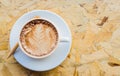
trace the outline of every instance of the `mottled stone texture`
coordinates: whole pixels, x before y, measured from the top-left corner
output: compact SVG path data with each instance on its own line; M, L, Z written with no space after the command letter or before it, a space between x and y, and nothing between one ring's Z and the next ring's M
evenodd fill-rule
M0 76L120 76L120 0L0 0ZM68 56L64 62L59 66L49 71L43 72L36 72L26 69L16 62L16 61L13 56L7 60L5 58L9 50L9 34L12 27L16 20L25 13L35 9L40 10L48 10L56 13L60 15L68 24L72 33L72 36L73 40L71 50Z

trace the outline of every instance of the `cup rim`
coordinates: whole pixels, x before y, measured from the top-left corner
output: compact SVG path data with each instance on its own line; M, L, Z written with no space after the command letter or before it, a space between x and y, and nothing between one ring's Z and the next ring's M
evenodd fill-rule
M34 18L36 19L32 19L28 21L25 23L20 31L19 35L19 39L18 43L20 48L23 52L23 53L32 58L39 59L45 58L51 55L55 50L58 46L59 41L60 43L60 38L59 34L58 29L53 22L50 21L42 18ZM56 44L54 48L52 49L54 50L52 50L48 53L44 55L40 56L37 56L30 54L24 50L20 40L20 35L24 27L25 26L27 26L25 25L31 21L36 20L37 19L45 20L51 23L52 25L56 30L58 35L58 39Z

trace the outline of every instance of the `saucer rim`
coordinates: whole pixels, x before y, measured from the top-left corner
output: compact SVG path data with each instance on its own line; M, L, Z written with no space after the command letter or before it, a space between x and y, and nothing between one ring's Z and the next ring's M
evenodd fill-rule
M58 65L57 65L52 68L50 68L46 70L38 70L32 69L28 67L25 66L19 62L15 56L14 54L14 57L19 64L26 68L30 70L37 71L47 71L52 69L58 66L65 60L69 53L72 45L72 37L71 32L68 26L66 25L68 25L64 20L64 19L55 13L47 10L34 10L32 11L31 11L27 13L24 14L23 16L24 16L29 13L34 12L42 12L40 11L48 12L54 14L59 18L60 18L60 21L61 19L63 23L64 21L66 28L67 26L66 30L67 29L70 36L70 40L69 43L70 41L69 45L70 45L66 55L62 61L58 63L60 64ZM15 26L17 22L22 16L19 18L18 18L16 22L13 26L10 33L10 37L9 42L11 43L9 44L11 49L12 46L10 45L12 44L11 40L12 32L13 34L13 29ZM17 26L18 26L18 25L17 24Z

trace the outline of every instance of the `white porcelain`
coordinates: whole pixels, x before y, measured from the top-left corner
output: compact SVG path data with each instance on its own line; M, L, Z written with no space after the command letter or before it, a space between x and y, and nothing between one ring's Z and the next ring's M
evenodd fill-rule
M60 31L57 31L60 29L56 27L54 23L55 22L52 22L48 21L53 24L53 28L54 26L58 34L58 40L55 47L54 48L51 52L45 55L40 56L36 56L28 53L23 49L20 39L20 33L19 35L19 41L18 41L20 49L24 52L22 53L24 53L28 56L34 58L39 59L47 57L53 53L58 46L59 43L62 42L69 42L70 41L69 37L61 37L60 35ZM35 19L31 19L28 21L27 22L27 23L25 23L26 25L28 22L29 22L36 19L35 17ZM46 20L47 19L37 18L38 19ZM24 23L24 20L23 22L24 19L22 21L19 21L24 24ZM19 30L21 31L19 32L21 33L23 28ZM24 18L27 16L25 15L23 15ZM29 13L31 12L27 13L27 15L30 15ZM22 26L24 27L25 25ZM24 16L25 16L25 17L24 17Z
M16 22L13 27L10 34L10 48L14 48L13 47L19 40L19 35L21 31L21 30L26 23L34 17L36 16L40 16L40 18L47 20L53 23L58 30L60 38L60 40L62 40L62 42L60 41L58 44L58 45L53 53L47 57L40 59L38 59L32 58L28 56L24 53L22 52L24 51L21 51L20 47L18 47L14 55L15 59L23 66L31 70L38 71L44 71L52 69L59 65L64 61L68 54L70 50L72 40L71 35L71 33L68 26L64 20L58 15L52 12L45 10L35 10L30 12L29 12L20 17Z

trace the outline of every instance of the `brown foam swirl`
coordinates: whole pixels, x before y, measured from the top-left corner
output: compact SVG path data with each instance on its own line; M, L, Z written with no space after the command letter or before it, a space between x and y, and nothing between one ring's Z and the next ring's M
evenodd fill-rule
M30 24L30 22L23 28L22 32L20 37L21 37L20 39L22 43L22 47L26 50L25 51L33 55L40 56L45 55L52 51L55 46L56 46L58 35L56 30L53 25L50 24L52 23L47 23L49 22L42 20L44 21L42 21L38 23L34 23L34 25ZM39 21L41 20L36 20L36 22Z

